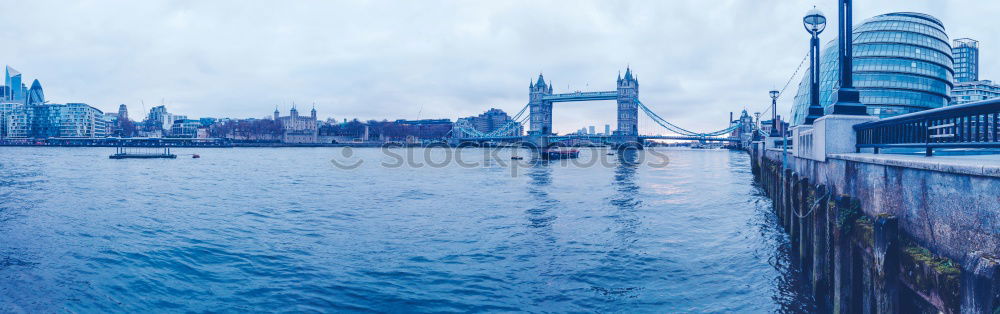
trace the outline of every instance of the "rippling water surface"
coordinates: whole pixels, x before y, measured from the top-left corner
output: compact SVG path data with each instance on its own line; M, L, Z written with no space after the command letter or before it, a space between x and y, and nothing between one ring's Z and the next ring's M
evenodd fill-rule
M468 169L459 166L384 168L378 163L387 159L378 149L355 149L351 157L366 160L358 169L348 171L332 167L331 159L344 157L339 148L223 149L178 149L179 153L200 153L202 159L150 160L108 160L109 148L0 148L0 312L285 311L387 311L456 312L479 311L714 312L789 312L811 309L794 266L789 265L787 241L774 222L769 202L753 184L747 154L718 150L658 150L671 158L668 167L634 166L611 158L611 165L586 167L546 162L520 169L514 177L503 158L468 157L484 165Z

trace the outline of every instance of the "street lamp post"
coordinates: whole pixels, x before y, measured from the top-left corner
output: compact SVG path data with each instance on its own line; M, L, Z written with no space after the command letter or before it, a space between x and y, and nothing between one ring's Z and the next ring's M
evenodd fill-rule
M760 127L762 124L760 120L760 118L761 112L755 112L754 114L756 118L754 125L755 127L752 128L754 132L753 139L757 141L760 137L761 131L760 132Z
M772 127L770 131L768 136L773 137L777 137L778 135L777 131L778 127L777 117L776 112L776 101L780 96L780 92L776 90L770 90L769 94L772 100L772 106L771 110L772 114Z
M810 101L807 115L804 122L805 125L812 125L815 120L823 116L824 110L820 104L819 89L819 66L820 62L819 35L825 29L827 20L823 13L814 7L813 9L809 11L803 19L804 28L811 34L810 47Z
M853 85L853 49L852 0L838 0L839 24L839 35L838 39L839 49L840 79L840 89L835 93L834 104L832 108L831 114L842 115L867 115L866 106L860 103L860 93Z

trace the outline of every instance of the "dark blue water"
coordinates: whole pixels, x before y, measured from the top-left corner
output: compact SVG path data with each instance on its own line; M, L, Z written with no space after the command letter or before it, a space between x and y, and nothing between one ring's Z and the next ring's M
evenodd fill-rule
M0 312L183 312L190 311L259 312L343 311L438 312L499 311L676 312L789 312L809 309L810 304L788 256L787 242L769 209L770 203L753 184L747 154L718 150L662 150L672 161L665 168L619 163L583 167L550 162L519 169L514 177L502 158L471 169L458 166L386 168L378 164L386 159L378 149L356 149L350 157L367 161L351 172L333 167L330 159L343 157L336 148L228 149L187 149L178 153L198 152L202 159L150 160L109 160L110 148L22 148L0 147Z

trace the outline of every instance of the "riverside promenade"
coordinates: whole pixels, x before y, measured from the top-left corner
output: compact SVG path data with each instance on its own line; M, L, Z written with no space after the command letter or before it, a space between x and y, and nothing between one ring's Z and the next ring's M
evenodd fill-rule
M768 138L751 146L753 173L773 202L775 212L790 237L797 259L821 309L826 312L841 313L875 312L880 313L995 313L1000 307L1000 155L946 156L939 152L943 148L990 149L1000 144L999 102L987 102L958 106L881 120L867 116L824 116L811 125L793 128L791 147L779 147L780 138ZM889 149L919 149L918 154L883 154Z

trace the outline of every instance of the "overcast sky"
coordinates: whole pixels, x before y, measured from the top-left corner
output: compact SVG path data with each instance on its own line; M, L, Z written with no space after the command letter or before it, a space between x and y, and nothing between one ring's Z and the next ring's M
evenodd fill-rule
M835 0L822 0L490 1L50 1L5 1L0 14L0 61L24 73L26 84L37 77L51 102L84 102L109 112L128 104L132 119L141 119L149 108L164 100L170 112L196 117L261 117L269 115L277 104L285 115L294 100L303 113L315 103L320 117L374 119L456 118L480 113L494 106L513 114L527 103L529 82L542 71L558 92L614 89L616 75L629 64L640 80L640 99L666 119L688 129L711 130L723 128L729 112L748 107L750 112L761 110L770 102L766 91L783 86L807 51L807 34L801 26L801 16L815 4L830 16L831 24L821 40L831 41L836 33ZM994 0L856 0L856 22L878 14L900 11L929 13L943 20L951 38L972 37L982 41L982 78L999 77L1000 32L995 32L1000 4ZM614 102L556 103L555 131L571 131L587 125L615 124ZM779 113L788 113L797 85L798 77L779 104Z

